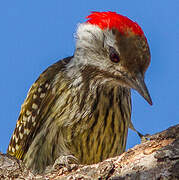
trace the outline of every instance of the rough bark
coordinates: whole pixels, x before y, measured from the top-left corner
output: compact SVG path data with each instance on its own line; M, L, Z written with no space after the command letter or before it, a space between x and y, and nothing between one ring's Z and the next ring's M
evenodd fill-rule
M152 135L149 140L130 149L128 151L117 157L109 159L97 164L91 165L71 165L71 169L67 169L66 167L61 167L57 165L51 172L45 174L39 175L34 175L28 170L24 166L22 162L15 159L9 156L4 154L0 154L0 178L3 179L67 179L95 179L128 180L132 179L143 180L155 179L159 180L170 179L172 180L179 179L179 124L157 134Z

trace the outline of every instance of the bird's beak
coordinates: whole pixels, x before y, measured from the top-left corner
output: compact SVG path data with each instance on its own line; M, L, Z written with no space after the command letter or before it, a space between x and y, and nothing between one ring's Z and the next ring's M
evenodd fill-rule
M152 100L149 93L146 85L144 81L144 79L141 73L138 73L136 77L135 76L135 80L133 80L132 85L134 89L138 91L141 96L143 96L144 99L151 105L152 105Z

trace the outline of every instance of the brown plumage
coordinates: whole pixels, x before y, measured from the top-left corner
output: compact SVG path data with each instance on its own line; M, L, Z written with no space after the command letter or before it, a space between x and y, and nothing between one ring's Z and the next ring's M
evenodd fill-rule
M20 115L10 142L7 152L18 159L22 159L28 168L32 169L35 172L43 172L47 166L53 164L57 158L66 156L67 158L73 156L72 162L77 161L82 164L92 164L120 154L125 151L128 129L129 127L135 130L131 121L131 101L130 88L136 89L151 105L152 102L144 82L144 74L150 62L150 53L147 41L141 29L133 27L130 20L118 15L111 20L113 13L106 17L113 22L119 16L123 21L123 32L119 27L103 28L91 22L81 24L78 28L76 50L74 56L66 58L56 63L43 72L34 84L33 84L21 109Z

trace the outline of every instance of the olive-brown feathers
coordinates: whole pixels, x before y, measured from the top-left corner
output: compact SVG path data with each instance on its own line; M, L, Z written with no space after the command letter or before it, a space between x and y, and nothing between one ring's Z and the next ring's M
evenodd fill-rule
M118 50L120 53L120 57L121 61L120 62L125 69L126 70L131 73L132 77L133 75L134 74L140 72L141 74L142 72L143 76L150 63L150 52L148 44L146 39L145 36L140 36L132 34L127 35L127 36L122 34L117 30L113 29L113 33L115 34Z

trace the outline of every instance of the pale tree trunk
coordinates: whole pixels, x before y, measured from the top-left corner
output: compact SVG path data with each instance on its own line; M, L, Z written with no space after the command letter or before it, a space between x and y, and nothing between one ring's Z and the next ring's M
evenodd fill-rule
M170 127L170 128L164 131L151 136L149 140L128 150L128 151L117 157L109 159L97 164L91 165L72 165L70 170L65 167L61 167L57 165L51 172L41 175L34 175L28 170L23 166L22 162L18 161L13 158L3 154L0 154L0 178L3 179L67 179L93 179L130 180L166 180L170 179L172 180L179 179L179 125Z

